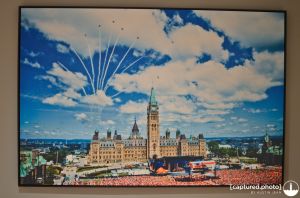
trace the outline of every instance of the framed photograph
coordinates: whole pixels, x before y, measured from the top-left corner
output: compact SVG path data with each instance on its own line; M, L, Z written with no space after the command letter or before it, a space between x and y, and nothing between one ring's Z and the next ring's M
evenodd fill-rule
M284 163L285 79L285 11L219 10L117 8L40 7L19 7L19 119L18 162L19 186L93 186L106 187L121 186L125 187L184 186L213 186L282 184Z

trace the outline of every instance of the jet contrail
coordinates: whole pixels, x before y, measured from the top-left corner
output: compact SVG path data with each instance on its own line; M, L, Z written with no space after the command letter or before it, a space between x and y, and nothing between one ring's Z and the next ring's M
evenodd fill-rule
M127 56L129 52L133 47L135 43L135 40L130 46L119 63L114 71L108 80L106 85L104 89L104 91L105 93L108 87L109 82L113 77L121 65L124 60Z
M115 97L124 92L122 90L121 92L117 92L117 93L111 96L111 98Z
M105 65L108 53L109 48L112 35L110 35L107 47L104 60L103 66L103 70L104 70L106 65ZM100 79L100 89L102 89L101 84L102 84L103 74L104 74L103 71L102 71Z
M130 65L126 67L120 74L124 73L125 71L131 67L140 60L146 56L143 56L139 58L130 64L128 64ZM106 91L109 87L108 85L104 91L105 93Z
M101 33L100 29L101 25L99 25L99 31L98 29L99 37L99 55L98 70L97 81L96 86L97 91L99 88L99 84L101 69Z
M88 47L89 54L90 64L91 62L92 75L93 85L95 81L95 74L93 61L93 57L91 55L91 51L89 43L87 37L86 33L84 36Z
M80 56L79 56L77 52L74 48L70 47L70 48L75 54L80 61L86 72L88 76L91 83L92 88L94 93L95 96L96 94L94 84L92 83L92 79L88 70L87 69L87 68Z
M58 62L59 65L68 72L71 72L69 69L60 62ZM81 88L85 96L87 96L86 91L83 85Z
M145 57L145 56L146 55L142 56L133 62L123 70L120 74L124 73L124 72L136 63L140 60Z
M106 77L107 71L109 67L111 59L114 53L115 48L119 40L119 36L118 36L113 46L113 48L111 52L110 56L108 60L108 62L106 66L105 73L104 71L104 76L102 80L101 86L102 90L104 86L104 82Z

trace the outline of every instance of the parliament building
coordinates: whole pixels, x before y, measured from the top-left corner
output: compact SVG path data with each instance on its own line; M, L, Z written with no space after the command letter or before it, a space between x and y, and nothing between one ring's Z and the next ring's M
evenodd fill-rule
M167 129L164 136L160 136L159 107L156 98L155 90L152 87L149 103L147 109L147 139L144 139L140 134L136 119L133 125L131 135L126 139L122 139L122 136L115 131L113 137L110 128L107 132L107 136L99 139L99 132L95 131L90 145L90 149L87 158L88 164L103 164L127 162L144 162L156 155L158 158L163 157L186 156L201 156L206 157L206 142L202 134L199 134L197 138L192 136L188 138L177 129L176 134L176 138L171 138L169 129Z

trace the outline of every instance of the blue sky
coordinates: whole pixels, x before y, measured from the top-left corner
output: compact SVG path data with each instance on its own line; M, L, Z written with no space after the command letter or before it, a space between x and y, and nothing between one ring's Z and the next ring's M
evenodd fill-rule
M160 129L162 136L168 127L173 137L177 128L188 136L203 133L206 137L259 136L264 134L266 130L272 135L283 135L284 60L284 13L177 10L79 9L22 8L20 36L20 122L22 138L81 138L90 139L94 130L100 130L100 135L104 136L108 128L116 130L126 138L130 133L135 117L142 135L146 138L146 110L151 87L155 88L160 108Z

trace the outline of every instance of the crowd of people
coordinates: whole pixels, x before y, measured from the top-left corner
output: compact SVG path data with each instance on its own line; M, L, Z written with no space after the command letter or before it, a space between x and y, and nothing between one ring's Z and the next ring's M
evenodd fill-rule
M106 186L153 186L172 185L172 181L170 177L164 176L150 176L146 175L148 176L126 176L114 178L105 178L89 180L86 181L82 180L73 183L73 185L87 185Z
M213 178L209 177L209 178L204 175L199 174L195 174L188 176L172 176L168 175L162 176L152 176L148 175L144 176L127 176L111 178L90 179L84 180L82 179L71 183L68 185L81 185L104 186L188 186L186 185L193 186L222 185L227 185L231 184L235 185L242 184L277 184L281 183L282 179L282 171L280 167L276 169L247 170L223 170L217 171L217 175Z
M220 179L216 179L214 182L218 185L233 184L233 185L244 184L277 184L281 183L282 179L282 171L281 167L276 169L271 169L245 170L234 170L218 171L218 175Z

